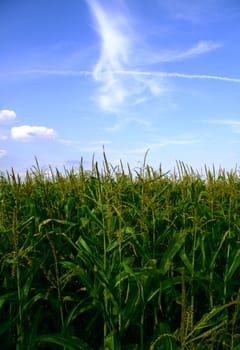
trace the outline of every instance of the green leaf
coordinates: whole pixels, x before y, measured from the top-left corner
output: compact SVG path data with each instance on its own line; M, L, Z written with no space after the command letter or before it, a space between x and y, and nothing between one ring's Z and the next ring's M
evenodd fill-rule
M48 343L55 344L59 345L63 347L67 350L80 350L78 349L85 350L93 350L89 345L82 340L76 337L72 336L66 336L62 334L54 334L50 335L43 335L35 338L35 342L39 344Z
M181 250L179 255L182 261L187 269L191 274L191 276L194 272L190 261L187 256L185 249L185 248L184 246Z
M117 332L114 331L110 332L106 337L105 335L104 342L104 350L120 350L120 346L119 341L117 341L116 337L116 333Z
M155 350L153 349L164 350L174 350L178 348L177 345L176 340L173 334L171 334L170 328L168 324L169 323L161 322L156 329L154 333L154 340L151 342L149 350Z
M82 227L85 228L89 223L89 219L85 217L81 217L80 220Z
M17 321L19 317L19 315L18 315L13 318L4 322L0 323L0 337L3 334L13 326Z
M77 241L76 244L80 247L84 248L85 252L87 252L91 257L92 253L92 252L89 246L85 240L84 241L83 237L80 236Z
M40 300L45 298L45 294L41 293L37 293L39 294L34 295L31 299L24 304L23 307L22 311L25 312L34 305L35 305L36 302Z
M89 214L89 215L98 226L98 227L102 229L104 228L103 226L103 222L99 220L99 218L94 214L94 210L89 210L91 209L87 206L83 206L85 209L87 214Z
M16 300L17 294L17 292L10 292L12 293L8 293L0 296L0 309L1 309L6 301L10 301L8 302L15 300Z
M215 265L215 262L218 255L221 249L223 244L230 232L228 229L223 236L218 248L214 255L210 264L210 270L212 271Z
M171 240L169 244L169 246L163 256L161 261L160 268L161 273L164 275L168 272L169 269L174 257L181 248L185 241L187 234L185 231L181 231L173 234L173 238Z
M240 264L240 250L238 245L233 251L231 254L231 262L227 272L226 273L226 280L230 280L234 274L237 269L239 268Z
M112 241L107 248L107 252L110 252L116 248L119 248L120 244L118 239L116 239Z
M147 302L148 302L152 299L158 294L162 295L160 294L164 292L165 292L170 289L177 285L181 284L181 277L179 276L175 277L173 277L166 280L160 282L159 286L154 290L151 290L151 292L149 296L148 297Z
M230 350L240 350L240 345L238 345L233 348Z
M236 303L237 302L232 302L230 303L218 306L214 306L211 310L211 311L203 315L203 317L195 324L193 329L188 335L186 338L187 340L188 338L190 343L192 341L192 337L195 332L199 332L206 328L210 327L213 328L214 326L217 327L223 323L226 322L228 316L227 313L227 308Z

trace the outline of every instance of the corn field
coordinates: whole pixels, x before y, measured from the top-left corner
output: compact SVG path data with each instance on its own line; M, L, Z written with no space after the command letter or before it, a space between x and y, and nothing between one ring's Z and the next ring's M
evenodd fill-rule
M0 174L0 339L1 349L32 350L76 350L151 350L186 349L193 350L240 349L240 179L236 171L212 170L205 168L204 176L179 161L173 173L164 173L161 168L155 170L144 162L142 167L134 171L124 169L122 163L117 167L111 167L104 154L102 169L93 160L92 171L85 171L81 161L77 170L73 169L61 172L50 167L46 173L37 164L27 171L24 180L12 171Z

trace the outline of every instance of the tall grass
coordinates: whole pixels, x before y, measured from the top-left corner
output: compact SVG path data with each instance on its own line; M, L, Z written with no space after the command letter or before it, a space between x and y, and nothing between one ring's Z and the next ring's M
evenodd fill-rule
M125 170L121 162L119 167L111 167L104 152L102 171L94 160L91 171L85 171L81 161L78 170L67 170L63 173L50 167L45 173L36 161L36 166L27 171L24 181L12 171L0 175L0 340L2 349L32 350L37 349L108 349L112 350L197 349L240 349L240 317L239 313L240 293L240 238L240 183L237 171L230 172L205 169L204 177L179 161L174 173L164 173L161 168L155 170L144 162L142 168L134 171Z

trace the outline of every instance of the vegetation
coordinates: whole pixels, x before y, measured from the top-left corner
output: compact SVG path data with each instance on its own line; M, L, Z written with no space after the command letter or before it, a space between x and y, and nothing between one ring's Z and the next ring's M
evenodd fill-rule
M92 171L85 171L81 162L78 170L65 170L64 174L49 168L47 173L40 169L38 163L26 174L24 181L12 171L0 175L0 341L2 349L32 350L39 349L90 350L107 349L111 350L226 349L240 349L240 192L240 180L236 171L230 172L205 169L204 177L180 162L174 174L154 170L144 162L142 168L133 172L124 170L122 164L115 169L109 165L104 154L103 171L93 162Z

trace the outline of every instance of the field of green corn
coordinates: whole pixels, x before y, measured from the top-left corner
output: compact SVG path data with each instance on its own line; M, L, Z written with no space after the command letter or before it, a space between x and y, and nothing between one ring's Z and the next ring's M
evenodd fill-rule
M91 171L85 171L81 162L78 170L53 171L50 166L46 173L37 164L27 172L24 180L12 171L0 174L0 349L33 350L40 349L85 350L120 350L240 349L240 179L237 171L230 172L205 169L203 176L179 161L173 173L163 173L161 169L155 170L144 163L141 169L135 171L125 170L121 162L119 167L113 168L104 156L102 171L94 161Z

